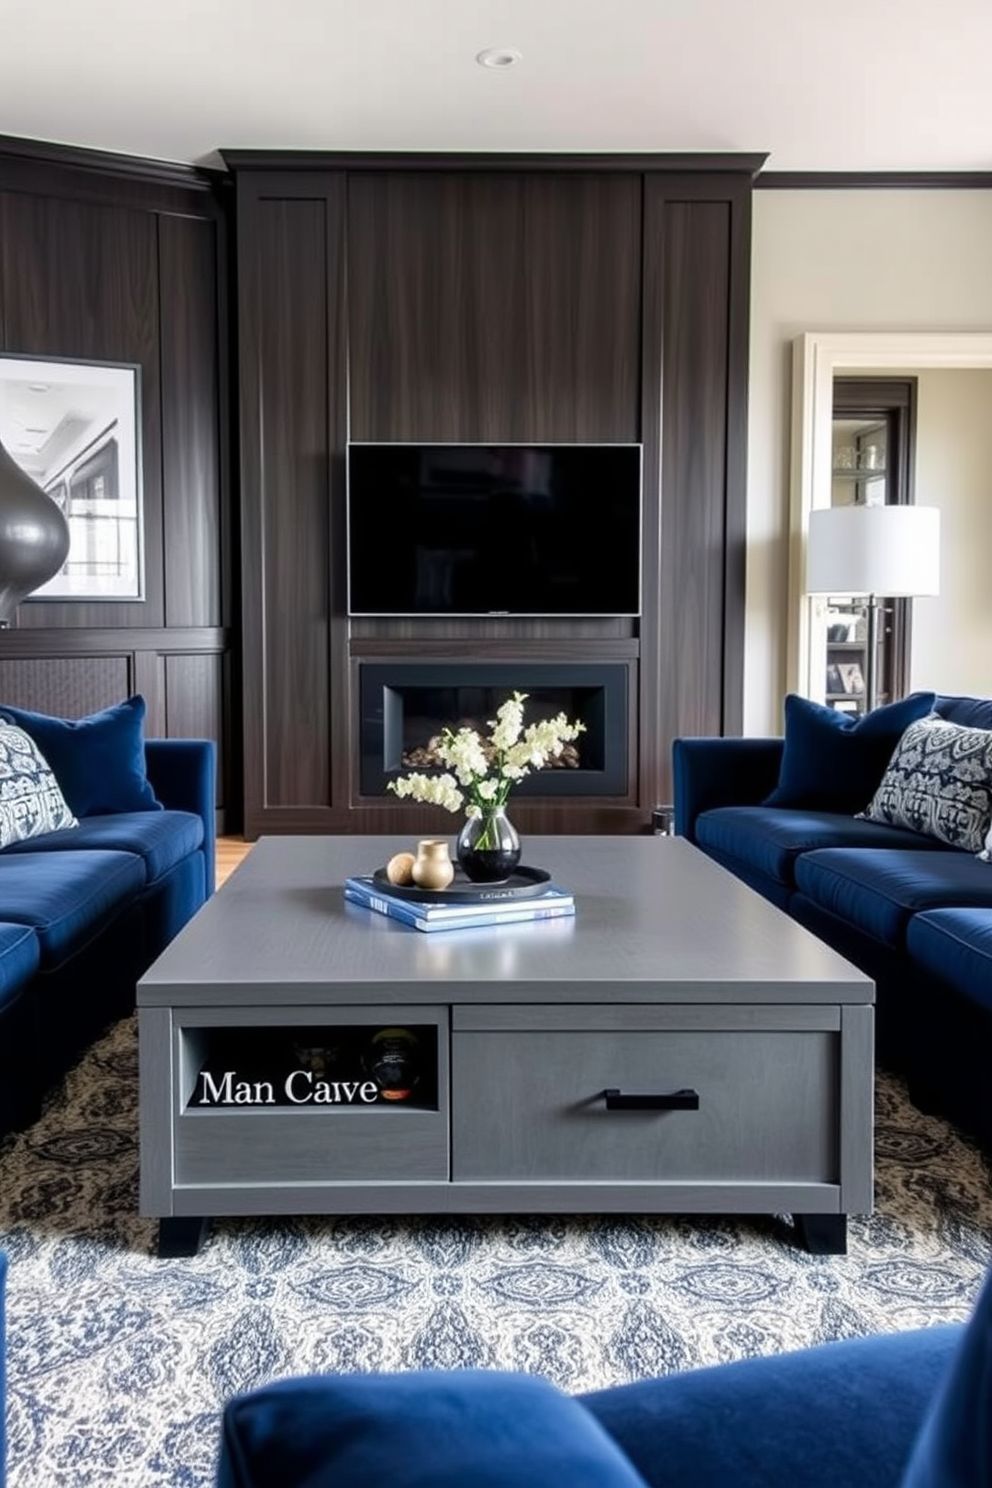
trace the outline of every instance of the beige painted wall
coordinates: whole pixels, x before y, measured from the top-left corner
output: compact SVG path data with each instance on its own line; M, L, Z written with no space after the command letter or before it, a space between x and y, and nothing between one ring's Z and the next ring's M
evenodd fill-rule
M748 484L748 557L745 650L745 733L780 733L784 690L791 409L791 341L805 331L992 331L992 191L889 190L755 191L753 205ZM918 477L917 500L924 501L926 489ZM986 531L981 554L987 559L990 546ZM942 573L953 583L957 576L945 566ZM935 648L927 667L938 662Z
M941 596L914 601L911 660L911 686L992 697L992 378L991 370L929 370L919 373L916 479L916 501L941 509Z

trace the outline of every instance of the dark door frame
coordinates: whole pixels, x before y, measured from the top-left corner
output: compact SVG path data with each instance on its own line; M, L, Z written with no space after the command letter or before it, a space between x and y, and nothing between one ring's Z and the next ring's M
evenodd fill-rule
M887 426L886 499L887 504L912 504L915 498L915 480L918 380L916 376L899 377L835 376L833 382L833 417L882 418ZM885 607L881 650L880 691L889 700L904 696L908 690L911 647L911 606L907 599L895 598Z

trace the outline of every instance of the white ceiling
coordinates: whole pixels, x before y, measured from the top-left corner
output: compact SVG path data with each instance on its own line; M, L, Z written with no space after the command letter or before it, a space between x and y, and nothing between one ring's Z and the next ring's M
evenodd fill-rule
M213 166L220 148L422 151L572 152L768 151L767 169L778 171L992 171L992 0L611 0L234 0L0 0L4 39L0 60L0 133ZM514 47L524 55L517 67L501 71L480 68L474 55L486 47Z

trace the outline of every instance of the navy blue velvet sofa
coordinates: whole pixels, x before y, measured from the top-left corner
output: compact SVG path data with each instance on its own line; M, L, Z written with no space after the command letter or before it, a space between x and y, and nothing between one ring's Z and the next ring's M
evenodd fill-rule
M779 784L784 738L685 737L673 744L675 829L858 966L876 982L876 1048L879 1061L905 1076L915 1105L950 1118L989 1147L992 1142L992 863L922 833L856 817L855 812L764 804ZM944 719L971 729L992 730L992 700L937 695L932 709Z
M75 769L67 769L66 795L79 824L0 848L0 1133L25 1126L38 1116L42 1098L108 1023L134 1009L135 982L213 891L215 866L215 745L206 739L144 739L140 734L145 705L130 701L83 722L93 730L0 706L0 714L30 730L38 717L38 746L54 755L49 763L59 779L58 753L64 744L76 748ZM128 771L140 770L140 793L127 793L122 784ZM106 809L137 800L143 809ZM48 725L63 725L64 734L45 735Z
M276 1383L230 1402L226 1409L216 1488L360 1488L387 1483L395 1488L544 1488L553 1483L578 1488L914 1488L987 1488L992 1479L992 1285L987 1280L970 1322L826 1344L791 1353L718 1365L571 1397L532 1375L467 1370L312 1377Z

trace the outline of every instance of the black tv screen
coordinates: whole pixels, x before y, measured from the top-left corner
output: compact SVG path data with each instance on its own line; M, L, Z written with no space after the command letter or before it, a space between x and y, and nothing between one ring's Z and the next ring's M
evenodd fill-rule
M641 527L641 446L637 444L448 444L350 443L347 453L349 614L373 616L410 615L634 616L640 613Z

